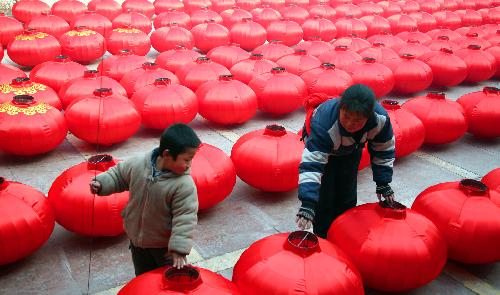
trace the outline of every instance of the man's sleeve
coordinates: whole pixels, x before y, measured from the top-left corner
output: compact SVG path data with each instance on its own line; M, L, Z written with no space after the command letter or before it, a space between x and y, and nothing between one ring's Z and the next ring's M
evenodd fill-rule
M97 181L101 184L101 189L98 194L100 196L106 196L115 193L123 192L124 191L129 190L130 178L129 173L127 173L129 162L125 161L119 163L115 166L109 169L105 172L100 174L96 177Z
M393 164L395 160L395 140L389 116L382 115L377 115L380 123L373 130L369 131L368 140L368 149L371 159L371 165L373 173L373 180L378 184L387 184L392 182L393 168ZM369 135L371 131L373 135Z
M172 199L171 207L172 217L172 229L168 249L171 251L181 254L188 255L192 249L194 230L197 223L198 201L198 197L196 187L193 180L191 178L191 185L182 186Z

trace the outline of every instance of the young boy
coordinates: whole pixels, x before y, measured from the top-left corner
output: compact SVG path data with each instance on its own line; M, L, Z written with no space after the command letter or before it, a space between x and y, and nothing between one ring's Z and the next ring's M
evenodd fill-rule
M125 231L130 240L130 247L136 276L162 266L169 265L180 268L187 264L186 256L190 253L192 246L193 231L197 221L198 200L196 187L192 178L189 173L192 160L201 142L193 130L185 124L176 124L165 130L161 136L159 147L143 156L135 157L120 163L106 172L99 175L90 184L91 192L103 196L128 190L130 194L128 204L121 214L123 218Z
M310 133L306 138L306 143L299 169L299 198L302 204L296 217L296 223L300 229L308 229L313 225L314 233L325 239L330 226L334 219L350 208L356 206L357 198L357 174L364 144L368 141L368 149L370 154L373 173L373 179L377 185L376 192L379 199L383 198L390 202L394 201L394 194L389 184L392 180L393 166L395 155L395 141L390 120L388 114L376 100L373 92L368 86L357 84L346 89L339 99L331 99L321 104L315 111L310 121Z

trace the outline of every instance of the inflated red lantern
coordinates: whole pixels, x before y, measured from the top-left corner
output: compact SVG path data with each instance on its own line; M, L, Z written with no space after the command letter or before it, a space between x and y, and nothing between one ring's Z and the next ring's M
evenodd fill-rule
M179 27L183 27L189 30L192 26L191 24L191 20L190 16L186 13L181 11L172 10L170 11L164 12L159 15L154 19L153 24L155 29L159 29L159 28L168 26L169 24L176 23Z
M59 96L62 102L63 108L66 109L72 102L84 97L86 97L93 94L95 89L103 87L112 89L113 93L120 96L127 96L127 92L122 85L113 79L106 76L101 76L98 70L88 70L84 72L83 77L75 79L65 84L60 88L59 92Z
M20 77L24 78L25 76L26 78L26 72L22 71L16 67L6 64L0 64L0 84L4 84L9 83L14 79Z
M70 24L72 24L78 16L83 15L87 10L87 6L83 3L79 1L75 0L57 0L52 6L51 10L52 14L62 17L66 21Z
M2 29L0 32L0 45L4 46L4 47L15 38L15 36L22 34L23 30L24 30L23 25L23 24L14 18L6 16L2 13L0 13L0 27L1 25Z
M495 34L491 34L487 36L486 37L487 41L491 43L492 45L496 45L500 44L500 25L499 28Z
M42 15L42 13L50 13L51 10L49 5L42 1L36 0L22 0L20 1L16 1L12 7L12 15L19 21L26 24L30 22L34 17Z
M304 72L300 76L306 84L307 88L309 94L316 93L324 93L331 97L337 97L353 84L352 77L344 71L336 68L333 64L324 63L320 67Z
M500 78L500 42L498 46L493 46L486 49L485 51L489 53L493 56L495 57L496 62L497 66L497 70L494 76L496 79Z
M179 84L179 79L171 72L167 70L160 68L157 64L149 62L145 62L141 67L131 71L125 74L120 81L120 83L124 88L127 92L128 96L131 97L135 92L139 90L143 87L154 83L157 78L167 78L174 84Z
M356 64L351 65L347 70L353 79L353 84L363 84L371 88L374 92L377 98L379 98L391 92L393 88L395 83L394 76L391 70L386 66L381 63L377 62L374 58L366 57L362 61Z
M437 23L438 26L454 30L460 27L461 25L461 19L459 15L451 11L441 11L433 13L433 15L436 19Z
M127 73L131 71L141 67L147 61L145 57L134 54L131 50L121 50L118 55L114 55L109 57L102 60L97 69L104 75L109 77L119 82L123 76Z
M336 47L339 46L345 46L349 49L359 53L360 52L368 48L372 47L372 44L365 39L361 38L359 38L353 35L354 36L343 37L336 40L332 42L332 46Z
M252 10L251 12L253 16L254 21L260 24L265 28L267 29L267 28L271 23L275 21L279 21L282 17L280 13L276 10L268 6L264 6L261 8L257 8Z
M154 4L147 0L125 0L122 4L122 10L125 11L132 12L136 12L144 15L149 18L152 18L155 12L155 9Z
M500 193L493 190L489 190L487 186L481 182L469 178L458 182L440 184L421 193L415 200L412 206L413 209L429 218L439 229L443 234L448 244L448 256L452 259L465 263L472 263L476 264L500 261L500 218L500 204L493 201L500 200ZM470 251L477 248L481 251Z
M444 48L444 49L448 49L452 51L456 51L461 48L459 45L454 42L450 41L449 37L444 35L440 36L439 35L436 39L430 40L424 43L424 45L428 47L431 51L438 51Z
M464 81L468 74L467 65L463 59L453 54L453 51L447 48L443 48L439 51L431 51L419 57L419 59L429 65L433 73L433 85L438 86L454 86L459 84Z
M367 40L373 44L377 43L381 43L385 45L386 47L391 48L396 48L405 44L403 40L398 37L393 35L389 32L385 31L385 32L368 37Z
M335 67L339 69L346 70L353 64L361 61L362 57L354 51L348 50L347 46L336 46L335 49L320 55L319 59L324 63L329 63L335 65Z
M486 18L483 14L483 23L498 24L500 23L500 10L497 5L497 7L489 9L486 15L487 15Z
M231 158L235 166L238 177L246 183L260 190L271 192L285 192L295 189L298 185L298 168L301 160L304 144L300 140L299 136L294 133L286 131L284 127L276 125L271 125L263 129L253 131L241 136L233 146L231 153Z
M417 26L418 30L423 32L427 32L436 28L437 26L437 21L435 17L431 14L426 12L416 12L408 14L412 17L417 20Z
M236 0L236 6L248 11L251 11L256 8L261 6L262 2L261 0Z
M107 49L110 53L114 55L119 54L123 50L128 50L138 55L143 56L147 55L151 49L151 41L148 35L142 31L138 29L130 27L120 28L113 29L109 36L107 37L106 41L106 45Z
M360 275L353 263L337 246L306 231L298 231L290 233L280 233L262 239L252 244L248 249L244 251L234 268L233 275L233 280L243 295L270 294L342 294L357 295L364 294L363 285ZM336 279L326 280L314 271L321 269ZM268 276L269 272L275 274L272 279Z
M337 13L337 17L339 18L351 16L355 18L360 18L363 14L362 10L356 5L351 3L347 3L345 4L341 4L335 7Z
M212 5L211 1L209 0L184 0L183 2L184 6L184 10L189 13L207 7L205 8L210 8Z
M298 76L288 72L283 67L277 67L272 69L270 73L265 73L255 77L247 84L253 89L257 96L258 100L258 108L263 112L275 115L282 115L290 113L298 109L302 104L304 98L307 94L307 87L304 81Z
M474 83L483 81L489 79L494 76L497 70L497 65L496 60L494 56L487 52L482 50L480 45L469 45L468 47L460 50L456 51L456 55L462 59L466 63L467 67L467 75L464 81Z
M295 4L288 4L287 6L279 10L283 18L288 19L297 23L301 25L306 21L309 16L309 12L306 9Z
M262 0L263 7L264 6L268 6L279 11L280 10L285 7L286 3L286 0Z
M11 101L5 102L0 104L0 137L0 149L6 153L15 155L26 156L31 156L46 153L56 148L65 138L68 130L63 116L59 110L46 103L37 101L33 96L25 95L15 95Z
M55 226L55 221L52 209L44 194L30 186L21 183L10 181L0 176L0 213L2 217L0 220L0 241L2 246L0 252L0 265L8 264L21 259L31 254L41 247L49 238Z
M109 19L104 16L92 11L86 11L84 15L81 15L76 18L73 24L73 27L86 27L86 28L97 32L103 36L106 37L111 33L112 29L112 23Z
M417 30L412 30L414 31L407 31L398 33L396 36L405 42L407 42L411 40L416 41L420 43L424 43L433 39L427 34Z
M425 90L432 84L433 78L433 73L430 67L425 63L417 59L414 55L408 54L403 54L401 59L399 62L389 65L389 67L393 72L395 83L393 90L398 93L406 94L413 93Z
M441 9L441 5L440 3L428 0L425 1L421 2L420 5L421 10L427 13L433 13Z
M175 73L181 82L181 84L186 86L195 92L204 82L212 80L218 80L219 76L224 75L231 75L230 71L225 67L217 63L213 62L207 57L202 56L196 59L196 61L186 64Z
M97 196L91 193L88 187L90 183L95 176L104 172L116 165L119 162L111 156L102 154L93 156L86 161L71 167L60 174L52 184L48 194L48 199L54 210L57 223L72 232L82 235L98 237L103 236L117 236L123 233L123 221L120 214L127 204L129 197L129 191L103 196Z
M39 32L43 32L58 38L63 34L70 30L70 25L62 18L56 15L52 15L48 13L43 14L35 17L28 23L26 27L30 29L33 29Z
M151 43L154 49L161 53L168 50L173 49L178 45L181 45L191 50L194 47L195 41L192 33L188 30L182 27L177 26L177 24L171 24L166 27L163 27L156 30L151 34Z
M391 26L391 30L393 34L397 34L397 33L409 31L416 30L418 26L417 24L417 20L410 16L405 14L396 14L398 15L393 15L387 18Z
M143 274L133 279L118 292L118 295L177 295L181 294L204 295L238 295L240 294L234 284L220 275L205 269L191 266L186 266L180 269L166 266Z
M468 32L464 37L458 38L453 41L457 44L462 48L467 48L471 45L478 45L483 48L487 48L491 46L492 44L488 41L478 36L478 33L474 32Z
M407 55L412 55L418 58L426 53L427 53L431 51L428 47L420 43L419 41L415 40L409 40L408 39L407 44L401 46L395 47L397 48L397 52L400 56Z
M94 31L81 27L75 29L67 32L61 36L60 40L61 44L62 54L67 55L70 59L83 64L88 64L101 57L106 53L106 45L104 37L100 34Z
M226 28L231 29L234 24L241 22L245 19L252 18L252 14L249 11L236 7L229 9L220 12L220 16L221 16L223 20L223 24Z
M390 1L381 1L377 3L382 6L384 10L384 12L383 16L387 17L391 17L390 16L402 13L402 9L400 5L396 2Z
M113 95L111 88L97 88L92 96L86 96L75 101L68 106L65 112L65 116L70 132L78 138L89 143L102 145L106 146L125 141L130 137L139 129L141 122L141 117L132 102L125 97L120 95Z
M375 43L370 47L359 51L361 56L364 57L374 58L378 62L390 68L395 65L399 64L401 61L401 59L397 53L392 49L387 47L382 43Z
M233 79L232 75L221 75L217 81L208 81L204 83L197 89L196 94L198 98L200 115L209 121L223 125L240 124L246 122L254 116L257 110L257 98L255 92L248 86L242 82Z
M461 104L465 112L468 123L468 131L478 137L483 138L495 138L500 137L500 131L496 124L500 119L500 89L493 87L484 87L483 91L479 91L466 94L460 97L457 102Z
M361 38L366 38L368 29L364 22L358 19L350 17L346 17L348 18L344 18L338 19L335 23L337 30L337 37L344 37L354 35Z
M311 55L308 55L305 50L300 49L295 51L295 53L288 55L286 55L277 60L277 64L281 67L285 68L288 72L296 75L300 75L305 72L312 69L320 67L321 61L317 58Z
M445 28L437 28L439 29L435 29L428 32L426 33L434 40L442 39L445 40L455 41L458 39L463 37L461 34L456 31ZM441 36L444 36L448 38L441 38Z
M303 35L303 39L307 41L308 40L320 40L328 42L333 40L337 36L337 31L335 26L333 22L327 19L320 16L315 16L314 18L308 19L302 24Z
M234 0L212 0L211 2L212 4L211 9L218 13L220 13L229 9L230 9L236 5L236 1Z
M476 9L476 1L470 0L465 0L458 3L457 2L459 10L460 9Z
M18 95L28 95L33 96L36 102L42 102L52 106L60 111L62 108L61 102L56 92L51 88L46 85L30 81L30 78L22 77L17 77L12 80L9 84L4 84L0 85L0 103L5 102L10 102L13 96Z
M193 50L188 49L181 45L179 45L174 49L168 50L159 54L155 61L160 67L170 71L170 72L175 73L182 67L186 64L193 62L199 57L201 57L201 54Z
M293 47L297 50L306 50L307 53L318 58L323 54L331 50L333 50L333 46L328 42L322 41L319 36L313 36L312 38L311 36L311 41L304 41L300 43L297 46Z
M264 58L275 62L280 58L286 55L295 53L293 49L283 44L281 41L277 40L273 40L270 42L262 45L256 48L253 52L258 54L262 54Z
M210 20L211 21L218 24L222 24L223 20L221 16L216 12L205 7L201 9L194 11L190 14L190 18L191 24L193 27L199 24L202 24Z
M323 2L309 7L309 14L312 16L316 15L327 19L331 21L334 21L336 17L336 10L332 7L328 5Z
M425 139L424 143L429 144L445 144L450 143L458 139L464 135L467 129L467 123L463 109L459 103L446 99L445 93L434 93L430 92L426 96L413 98L403 103L402 108L411 112L419 118L424 125L426 130Z
M48 61L61 54L61 46L58 40L54 37L46 33L40 32L29 29L24 31L24 33L15 37L7 46L7 53L10 59L21 66L32 67L41 63Z
M488 186L488 188L495 190L499 192L500 192L500 168L496 168L489 172L485 175L484 176L481 181L482 182Z
M463 27L478 26L482 24L483 20L481 13L478 12L472 9L468 9L464 10L456 10L455 13L461 17L461 24Z
M208 57L213 61L218 63L224 66L229 69L235 64L250 57L250 53L244 50L237 44L232 44L221 46L216 47L212 49L207 53L207 57Z
M400 158L408 155L419 149L423 144L425 137L425 127L418 117L406 109L402 109L397 101L391 100L382 100L382 105L387 111L392 124L396 148L396 158Z
M140 30L147 34L151 32L152 28L151 21L148 17L140 13L136 12L125 12L127 13L122 13L117 16L112 22L114 29L118 28L129 27L135 28Z
M264 73L270 73L273 67L278 67L278 64L272 61L263 58L263 54L252 54L249 59L244 60L238 63L231 67L230 72L233 74L234 78L246 84L247 84L255 77L260 75Z
M186 87L178 84L172 84L170 79L166 78L157 78L153 84L146 85L134 93L131 98L142 118L142 124L148 128L163 130L173 124L178 123L189 123L195 118L198 111L198 103L196 95L192 91Z
M267 40L269 41L274 40L278 40L282 41L284 45L291 46L298 44L303 38L303 31L300 25L293 21L284 19L282 20L274 21L270 23L267 27Z
M401 1L403 0L396 2L401 6L402 12L407 13L411 13L420 11L420 6L419 2L415 1Z
M182 1L178 0L154 0L153 4L155 8L155 14L158 16L162 13L174 10L181 11L185 10L184 9L184 5Z
M360 20L366 25L367 29L367 36L371 36L385 32L389 32L391 30L391 26L388 20L385 18L379 15L367 15L360 18Z
M357 4L361 11L364 16L377 15L382 15L384 12L384 8L380 5L376 3L372 2L362 2Z
M232 27L230 31L230 36L232 41L240 45L242 49L249 50L253 50L258 47L262 45L266 42L267 37L267 33L264 27L250 18L244 18L241 22L235 23Z
M360 272L366 286L375 289L388 292L402 292L412 290L427 284L439 276L446 263L447 255L447 247L445 239L438 229L429 219L397 202L390 204L385 201L378 203L370 203L352 208L336 219L331 226L328 233L328 240L339 246L353 261Z
M115 1L113 0L91 0L87 5L88 9L104 16L110 20L111 21L113 21L122 11L121 5Z
M80 78L84 76L84 71L88 69L81 64L71 61L67 56L61 55L56 57L53 61L48 61L38 65L34 67L30 73L30 76L33 81L39 83L46 85L53 89L54 91L59 92L60 88L65 84L77 78Z
M230 43L230 34L228 29L222 25L215 23L211 20L210 20L205 23L197 25L191 29L191 33L194 38L194 43L196 48L197 48L202 52L207 52L215 47L222 46L226 45Z

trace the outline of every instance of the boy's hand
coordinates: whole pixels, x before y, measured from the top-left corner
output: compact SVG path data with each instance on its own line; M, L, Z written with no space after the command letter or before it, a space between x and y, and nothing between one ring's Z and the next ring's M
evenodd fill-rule
M381 201L383 197L391 206L395 201L394 193L393 191L389 184L381 184L377 183L376 192L377 196L380 202Z
M100 192L101 188L101 184L96 180L95 179L91 181L90 186L90 190L92 194L96 194Z
M187 260L186 255L175 253L177 252L172 252L173 263L173 267L179 269L183 268L186 264L187 266Z

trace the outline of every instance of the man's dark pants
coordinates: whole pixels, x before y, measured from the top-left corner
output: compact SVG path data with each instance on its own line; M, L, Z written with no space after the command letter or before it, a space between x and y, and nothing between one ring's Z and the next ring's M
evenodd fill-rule
M133 263L135 271L136 277L144 273L155 269L161 267L168 265L174 264L171 256L164 257L168 250L168 248L143 248L137 247L130 243L129 247L131 251Z

